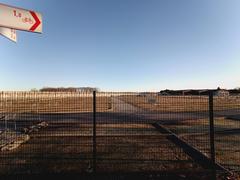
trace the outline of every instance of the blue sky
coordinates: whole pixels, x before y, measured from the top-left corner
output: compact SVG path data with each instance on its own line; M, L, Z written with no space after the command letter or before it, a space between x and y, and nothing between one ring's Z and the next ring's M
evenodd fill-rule
M23 32L18 32L18 44L13 43L4 38L0 37L0 90L28 90L32 88L40 88L46 86L89 86L98 87L103 90L114 91L157 91L163 89L215 88L219 86L225 88L234 88L240 86L240 0L234 0L130 0L43 0L39 1L33 0L0 0L2 3L39 11L43 14L44 21L43 34L38 34Z

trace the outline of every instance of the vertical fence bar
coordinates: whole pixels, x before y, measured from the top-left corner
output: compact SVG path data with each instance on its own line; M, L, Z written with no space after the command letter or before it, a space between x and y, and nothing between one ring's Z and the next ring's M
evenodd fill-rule
M96 152L97 154L96 149L96 91L93 91L93 173L96 173Z
M214 139L215 141L214 133L215 135L214 124L214 116L213 101L213 91L209 91L209 113L210 129L210 141L211 159L213 164L213 168L215 177L216 177L215 164L215 144Z

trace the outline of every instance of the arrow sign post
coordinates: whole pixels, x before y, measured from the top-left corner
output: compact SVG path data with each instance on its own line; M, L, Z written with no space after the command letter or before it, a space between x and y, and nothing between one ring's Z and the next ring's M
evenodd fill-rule
M32 11L14 7L6 5L0 3L0 26L3 27L26 31L33 32L42 33L42 16L40 13Z
M17 42L17 35L16 30L8 28L0 27L0 34L5 37L13 41L13 42Z

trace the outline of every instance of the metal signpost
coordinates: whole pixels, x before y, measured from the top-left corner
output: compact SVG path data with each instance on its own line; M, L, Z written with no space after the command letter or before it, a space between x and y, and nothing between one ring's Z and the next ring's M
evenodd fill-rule
M15 7L3 4L0 3L0 34L15 42L17 41L16 29L17 30L27 31L29 32L42 33L42 16L40 13L33 11Z
M0 27L0 34L5 37L9 39L14 42L17 42L17 34L15 29L8 28L2 27Z

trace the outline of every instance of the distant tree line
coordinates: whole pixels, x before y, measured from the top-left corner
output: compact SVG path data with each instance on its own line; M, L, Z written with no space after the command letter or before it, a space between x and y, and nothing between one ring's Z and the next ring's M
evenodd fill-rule
M100 91L99 88L87 87L66 87L68 88L62 87L45 87L41 89L38 91L43 92L77 92L88 93L92 93L94 91L100 92L98 91Z

